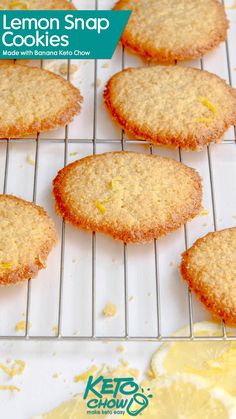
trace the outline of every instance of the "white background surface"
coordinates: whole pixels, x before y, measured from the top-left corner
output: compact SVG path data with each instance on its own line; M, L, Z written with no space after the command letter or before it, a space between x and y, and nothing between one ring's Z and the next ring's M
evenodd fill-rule
M121 356L115 351L119 343L62 342L29 342L1 341L0 346L0 361L5 362L6 358L26 360L27 366L25 374L10 381L0 370L0 384L14 384L21 387L21 393L0 393L0 419L26 419L52 408L81 390L80 385L73 382L73 377L93 364L116 363ZM214 213L216 229L236 226L236 198L235 189L236 167L236 152L234 130L230 129L226 134L222 143L198 153L181 152L182 162L197 169L203 178L204 188L204 208L209 211L209 215L197 218L187 225L187 246L191 245L197 238L214 229ZM62 335L90 335L92 326L92 235L66 226L64 263ZM96 242L96 336L119 336L124 334L124 275L123 244L98 234ZM127 249L128 297L134 297L129 303L129 336L157 336L157 316L154 243L144 245L129 245ZM184 228L157 242L158 272L160 287L161 334L167 336L189 322L187 288L180 279L178 269L181 254L186 248ZM30 335L54 335L53 327L58 323L61 251L60 242L49 258L47 269L41 272L36 280L31 283ZM82 112L69 127L69 139L92 140L89 144L69 142L68 162L93 153L94 81L94 61L78 61L79 70L72 82L81 89L84 100ZM55 221L60 236L61 230L61 219L55 215L50 183L64 163L64 143L39 141L39 165L36 202L46 208ZM121 141L113 143L102 143L98 140L121 140L121 132L113 123L103 106L102 93L106 82L110 76L122 68L122 50L119 46L108 66L104 68L104 61L99 61L97 78L101 80L97 89L97 126L96 130L97 144L97 153L114 150L121 150ZM6 192L32 201L34 167L27 162L27 156L35 154L35 141L20 143L12 142L10 146L9 174ZM214 51L203 58L203 68L215 73L229 81L236 87L236 10L227 10L231 23L228 38L229 61L227 65L227 49L224 43ZM0 290L0 335L15 335L15 324L24 318L26 309L27 283L20 286ZM144 369L158 343L125 343L127 351L122 357L130 361L131 365ZM118 315L112 319L104 319L101 314L103 308L109 300L118 306ZM193 297L193 307L194 321L209 319L209 315ZM0 190L2 190L5 166L5 142L0 142ZM125 51L125 67L144 65L140 59ZM128 142L125 149L149 153L149 148L146 142L142 145ZM179 152L153 146L153 152L179 159ZM79 0L74 3L81 9L94 9L96 3L92 0ZM64 128L39 137L59 140L65 137ZM99 0L99 9L109 9L114 2L109 0ZM53 69L53 62L44 62L44 67ZM61 373L58 379L51 378L54 373ZM197 61L186 65L201 66ZM228 0L227 5L232 5L233 1ZM211 172L208 166L211 161ZM76 156L69 154L78 152Z

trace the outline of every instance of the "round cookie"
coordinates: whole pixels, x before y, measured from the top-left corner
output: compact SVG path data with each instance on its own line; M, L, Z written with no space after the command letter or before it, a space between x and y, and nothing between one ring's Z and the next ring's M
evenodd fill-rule
M194 291L205 306L209 310L215 315L230 324L236 324L236 287L235 283L236 273L236 228L230 228L218 232L210 233L204 237L197 240L193 246L182 255L181 272L183 279L186 280L190 288Z
M40 269L45 268L47 258L52 248L56 243L57 239L57 235L54 224L44 209L32 203L10 195L0 195L0 285L7 285L16 284L25 280L35 277Z
M78 227L108 234L127 243L141 243L150 241L177 229L186 222L199 214L201 207L202 192L201 179L195 170L171 159L161 157L157 155L150 155L128 152L112 152L99 155L86 157L67 166L59 172L53 183L57 212L67 221Z
M115 10L131 10L132 14L121 38L121 42L133 52L138 54L146 59L158 62L165 62L172 63L176 60L185 60L194 59L201 56L215 47L227 38L227 33L228 23L224 9L218 0L124 0L120 0L114 7Z
M0 9L1 10L74 10L76 9L74 5L70 2L66 0L18 0L20 1L12 0L1 0Z
M186 149L197 150L212 142L218 142L229 126L236 123L236 90L227 85L224 80L211 73L192 68L176 66L154 66L143 68L130 68L114 75L108 82L104 94L105 104L113 117L125 131L140 139L159 144Z
M37 68L20 65L2 64L0 67L0 138L15 138L44 131L53 129L65 125L71 121L74 115L80 111L81 107L82 98L79 91L69 82L51 72Z

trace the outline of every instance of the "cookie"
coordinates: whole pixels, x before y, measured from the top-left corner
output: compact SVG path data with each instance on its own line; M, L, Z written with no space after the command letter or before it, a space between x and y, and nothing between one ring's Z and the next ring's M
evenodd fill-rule
M65 0L21 0L17 1L13 0L1 0L0 9L3 10L74 10L76 9L74 5L69 1Z
M196 241L194 245L182 255L182 261L180 269L183 279L187 282L189 286L197 295L201 301L212 314L222 319L229 324L236 324L236 286L235 282L236 274L236 228L231 228L209 234L202 238Z
M227 38L227 33L228 23L224 9L218 0L124 0L120 0L114 7L115 10L131 10L132 14L121 38L121 42L133 52L138 54L144 58L152 61L172 63L176 60L188 60L197 58L214 48Z
M50 130L65 125L71 121L75 114L80 111L82 99L79 90L63 78L48 71L37 68L20 65L2 64L0 67L0 138L13 138Z
M176 229L189 220L198 215L201 209L202 189L200 177L195 170L171 159L161 157L157 155L150 155L128 152L112 152L99 155L86 157L67 166L59 172L53 183L57 212L67 221L80 228L108 234L114 238L129 243L143 243L162 236Z
M218 142L229 126L236 123L236 90L227 85L224 80L211 73L192 68L176 66L153 66L144 68L130 68L114 75L108 82L104 94L105 104L113 117L125 131L140 139L146 140L154 143L174 147L181 147L185 149L198 150L212 142Z
M56 244L57 238L55 227L53 222L44 209L34 204L10 195L0 195L0 285L7 285L16 284L28 279L35 277L40 269L45 268L47 258L53 246Z

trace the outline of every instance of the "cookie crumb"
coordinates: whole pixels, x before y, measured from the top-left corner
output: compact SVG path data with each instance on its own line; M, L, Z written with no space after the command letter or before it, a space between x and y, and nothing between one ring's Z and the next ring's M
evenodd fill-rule
M107 303L107 304L103 310L103 315L106 317L113 317L117 315L117 308L115 304L111 303Z
M103 64L102 67L103 68L109 68L110 64L111 63L107 62Z
M55 335L58 335L59 331L58 325L54 325L53 328L53 332L54 330Z
M35 160L32 155L27 155L26 159L27 163L33 166L35 166Z
M65 63L64 63L60 65L59 69L59 73L63 76L67 76L68 72L68 65ZM71 64L69 69L70 75L72 75L78 71L79 67L77 65L73 64Z
M17 332L24 331L25 333L26 329L26 321L24 320L22 320L18 322L15 326L15 329ZM29 321L28 325L28 329L29 329L33 326L32 325Z
M124 353L126 349L125 348L123 345L119 345L117 348L117 352L120 353Z

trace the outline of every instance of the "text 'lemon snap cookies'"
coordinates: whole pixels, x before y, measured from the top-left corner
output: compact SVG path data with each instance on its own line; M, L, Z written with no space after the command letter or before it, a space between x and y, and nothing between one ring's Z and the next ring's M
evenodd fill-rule
M225 12L223 7L218 0L125 0L121 0L115 5L114 9L119 10L131 10L132 14L121 38L121 41L125 47L147 59L159 62L173 62L176 60L184 60L193 59L201 56L218 45L218 44L226 39L228 24Z
M0 6L0 10L75 10L75 6L70 2L66 0L18 0L20 1L12 0L1 0Z
M132 242L146 242L164 235L176 229L199 213L201 209L202 190L200 177L195 170L173 160L155 155L150 155L128 152L112 152L99 155L86 157L69 165L60 171L54 181L54 194L58 213L71 223L84 229L110 234L113 238L121 240L127 243Z
M108 82L104 94L105 103L114 118L124 130L138 138L154 143L194 150L201 149L206 145L212 142L219 142L222 136L229 126L236 123L236 90L227 85L224 80L210 73L196 69L176 66L154 66L143 68L130 68L114 75Z
M33 67L29 67L21 65L5 64L0 65L0 138L15 138L50 130L65 125L71 121L75 114L80 111L82 99L79 90L67 81L60 77L48 71Z
M209 234L195 242L193 246L182 255L181 272L183 279L187 281L191 289L195 292L206 307L214 314L230 324L236 324L236 285L235 281L236 275L236 228L232 228Z
M7 285L16 284L25 280L35 277L40 269L45 268L47 258L52 248L56 243L57 239L57 235L54 224L44 209L34 204L13 196L7 195L0 195L0 285Z

